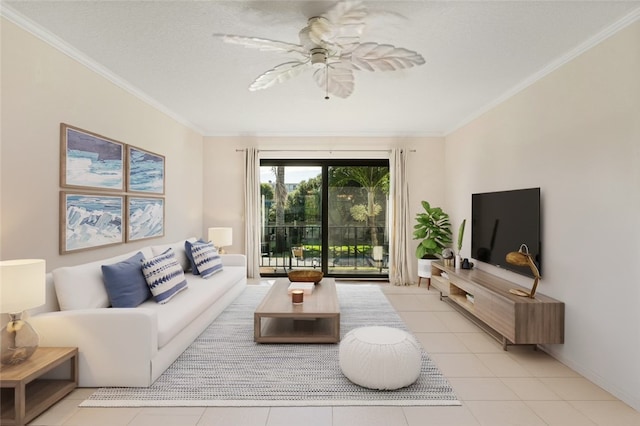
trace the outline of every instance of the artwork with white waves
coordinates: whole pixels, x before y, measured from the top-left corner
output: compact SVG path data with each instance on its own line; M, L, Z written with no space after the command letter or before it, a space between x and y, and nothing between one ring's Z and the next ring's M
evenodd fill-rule
M64 243L63 252L78 250L119 243L123 242L123 227L124 197L118 196L109 196L63 193L63 201L65 222L63 239Z
M130 191L160 194L164 194L164 157L128 146L129 170L128 189Z
M124 159L124 144L108 140L89 133L67 127L64 133L66 137L65 150L63 154L65 158L64 163L65 167L63 179L63 186L73 186L99 189L124 190Z
M138 240L147 238L160 237L164 235L164 199L160 198L140 198L128 197L128 226L127 241Z

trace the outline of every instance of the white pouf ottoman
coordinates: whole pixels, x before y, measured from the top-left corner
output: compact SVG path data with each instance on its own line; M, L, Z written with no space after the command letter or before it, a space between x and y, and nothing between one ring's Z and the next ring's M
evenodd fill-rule
M415 382L421 373L421 354L420 345L412 335L402 330L394 328L381 326L355 328L345 335L340 344L339 353L339 365L344 375L354 383L367 388L382 390L391 390L408 386Z

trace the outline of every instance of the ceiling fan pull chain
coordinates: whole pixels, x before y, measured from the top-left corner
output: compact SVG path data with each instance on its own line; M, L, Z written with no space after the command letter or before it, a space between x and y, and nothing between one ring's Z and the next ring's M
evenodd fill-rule
M329 90L328 88L329 86L329 66L328 61L325 66L326 66L325 78L326 80L326 90L325 99L328 100L330 99L328 94Z

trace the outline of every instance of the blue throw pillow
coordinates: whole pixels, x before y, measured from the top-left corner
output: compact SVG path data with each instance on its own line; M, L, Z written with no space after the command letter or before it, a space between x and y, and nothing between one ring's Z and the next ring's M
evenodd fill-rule
M200 244L196 243L192 245L192 253L196 267L202 277L206 279L210 277L217 272L221 271L223 267L221 257L211 243Z
M142 271L147 284L156 301L161 304L167 303L172 298L181 291L187 288L187 282L185 278L183 270L172 249L170 248L162 254L146 260L142 261Z
M131 308L139 305L151 297L151 293L148 286L142 271L142 267L141 263L144 259L144 255L140 251L137 254L126 260L115 264L101 266L105 287L112 307L121 308Z
M192 248L193 244L206 244L206 242L201 239L199 239L199 240L195 242L185 241L185 251L190 264L193 275L199 275L199 272L196 266L193 256L192 252Z

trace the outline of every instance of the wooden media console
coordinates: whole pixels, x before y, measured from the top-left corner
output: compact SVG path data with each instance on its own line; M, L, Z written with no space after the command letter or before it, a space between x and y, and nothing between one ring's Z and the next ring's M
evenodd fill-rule
M506 351L508 344L564 344L564 303L547 296L537 293L534 299L514 295L508 291L513 288L519 288L526 291L528 290L512 282L478 269L457 269L444 265L440 262L432 262L431 284L440 292L441 299L444 297L473 316L498 334Z

